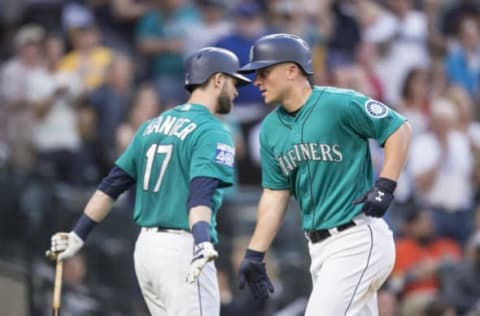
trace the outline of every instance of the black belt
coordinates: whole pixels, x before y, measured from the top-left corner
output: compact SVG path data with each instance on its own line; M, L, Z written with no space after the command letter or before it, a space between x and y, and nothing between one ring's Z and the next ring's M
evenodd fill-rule
M308 238L312 243L316 243L324 240L332 235L330 231L330 229L326 229L322 230L306 232ZM351 221L344 224L337 226L336 229L339 232L343 231L347 229L356 225L354 221Z
M158 227L152 226L154 227L144 227L147 231L164 232L189 232L186 230L178 228L174 228Z

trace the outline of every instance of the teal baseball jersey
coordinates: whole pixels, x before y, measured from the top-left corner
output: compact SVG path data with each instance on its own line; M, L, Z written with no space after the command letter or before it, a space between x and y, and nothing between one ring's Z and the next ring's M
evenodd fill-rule
M214 197L211 222L213 241L217 241L215 216L223 197L223 188L231 186L234 180L234 145L231 133L224 126L205 106L194 104L185 104L176 107L143 124L126 150L116 161L116 165L136 180L136 195L134 215L135 222L142 227L157 227L189 230L187 203L190 181L196 177L210 177L220 180L220 188L215 192Z
M262 174L262 184L264 188L275 189L289 189L298 201L302 214L302 223L304 231L308 231L332 228L350 221L361 211L362 205L352 205L353 200L369 191L373 184L373 169L368 142L369 138L376 139L382 146L388 137L404 123L406 119L385 105L354 91L327 87L314 87L312 93L305 104L295 116L289 115L280 105L263 120L260 135Z

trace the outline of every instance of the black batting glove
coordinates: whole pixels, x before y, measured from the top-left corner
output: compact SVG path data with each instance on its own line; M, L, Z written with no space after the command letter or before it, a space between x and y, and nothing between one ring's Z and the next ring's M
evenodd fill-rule
M369 216L378 217L383 217L387 210L393 199L393 193L396 187L396 181L391 180L386 178L378 178L374 186L371 190L361 197L356 199L351 203L355 204L359 204L363 203L362 212Z
M264 253L248 249L247 250L239 269L239 286L242 290L247 283L255 299L260 302L265 300L269 297L269 293L274 293L274 288L266 272L265 264L263 261Z

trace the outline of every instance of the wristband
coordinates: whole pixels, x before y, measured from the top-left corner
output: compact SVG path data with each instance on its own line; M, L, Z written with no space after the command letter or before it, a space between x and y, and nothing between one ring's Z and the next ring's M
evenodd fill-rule
M98 223L93 220L84 213L83 213L81 217L79 218L74 227L73 230L82 240L83 241L85 241L91 231Z
M191 231L194 239L194 243L197 244L204 242L210 242L210 225L208 222L204 221L197 221L192 227Z
M378 178L375 184L375 186L389 193L393 194L394 191L397 185L396 181L389 179L381 177L379 178Z
M253 250L247 248L245 255L245 258L250 259L251 259L254 261L262 262L264 258L265 254L265 252L261 252Z

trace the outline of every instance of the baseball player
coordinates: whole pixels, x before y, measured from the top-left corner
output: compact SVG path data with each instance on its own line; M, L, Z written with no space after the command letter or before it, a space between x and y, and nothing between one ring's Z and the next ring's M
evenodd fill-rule
M116 198L129 187L135 184L136 194L134 220L142 228L137 240L134 253L135 271L147 306L152 315L218 315L220 306L219 293L215 267L213 261L218 255L213 246L217 241L215 216L222 200L222 188L231 186L233 181L234 145L231 134L215 116L216 113L227 113L231 111L233 99L238 95L237 86L248 84L250 80L237 72L239 65L237 57L228 50L208 46L193 54L186 63L185 87L192 95L186 104L180 105L143 124L126 150L119 158L107 177L103 179L72 231L53 235L50 250L57 253L60 260L73 256L83 245L90 231L108 215Z
M405 118L383 104L354 91L328 87L311 86L309 78L312 74L311 53L308 44L297 36L286 34L273 34L258 39L251 48L250 62L241 68L240 73L256 72L255 84L262 94L265 103L280 105L267 116L262 123L260 137L263 193L259 202L257 224L244 258L239 269L239 282L242 289L247 283L255 298L265 300L274 289L267 275L263 258L282 222L291 195L299 201L303 228L308 241L311 260L310 270L313 282L313 289L306 308L306 315L378 315L376 293L393 268L395 253L393 235L382 218L392 200L397 180L407 155L410 136L410 128ZM385 161L379 178L374 181L368 138L376 139L385 148Z

